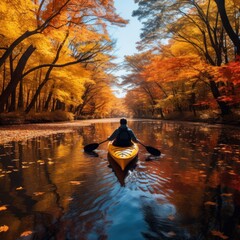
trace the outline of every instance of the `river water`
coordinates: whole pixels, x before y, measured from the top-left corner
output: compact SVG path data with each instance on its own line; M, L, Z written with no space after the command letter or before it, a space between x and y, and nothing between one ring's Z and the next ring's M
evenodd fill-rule
M27 239L90 240L107 240L175 239L179 240L184 239L240 239L240 129L227 126L150 120L132 121L128 123L139 139L145 144L160 149L163 154L159 157L152 157L141 145L138 158L130 164L126 171L121 171L114 161L109 158L107 152L107 143L101 144L94 154L90 155L83 152L83 146L93 142L100 142L106 139L119 124L115 122L97 123L82 127L71 133L52 135L19 142L11 142L0 146L0 240Z

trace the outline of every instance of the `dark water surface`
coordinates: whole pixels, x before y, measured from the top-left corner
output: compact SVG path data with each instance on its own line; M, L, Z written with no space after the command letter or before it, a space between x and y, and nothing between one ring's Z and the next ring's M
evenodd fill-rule
M154 158L150 156L144 147L140 146L139 158L132 163L126 171L122 172L119 168L107 155L107 143L101 144L94 155L88 155L82 151L83 146L90 143L104 141L119 124L115 122L105 123L98 123L80 128L75 133L60 134L37 138L22 142L12 142L0 146L0 240L20 239L99 240L106 239L110 240L173 239L240 239L240 129L231 127L214 125L153 121L144 121L130 121L129 125L140 139L147 145L153 146L161 150L162 154L160 158Z

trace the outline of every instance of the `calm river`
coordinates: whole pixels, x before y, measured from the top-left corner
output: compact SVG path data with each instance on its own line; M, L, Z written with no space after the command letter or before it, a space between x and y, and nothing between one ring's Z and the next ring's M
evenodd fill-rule
M119 168L107 155L107 143L101 144L92 156L83 152L83 146L93 142L100 142L106 139L119 124L116 122L96 123L89 126L81 127L73 133L60 134L37 138L20 142L11 142L0 146L0 240L30 239L83 240L138 240L145 239L154 240L175 239L179 240L196 239L223 239L240 240L240 129L226 126L149 120L129 121L129 125L141 141L162 151L161 157L155 158L149 155L145 148L141 146L138 159L132 163L126 171L122 172Z

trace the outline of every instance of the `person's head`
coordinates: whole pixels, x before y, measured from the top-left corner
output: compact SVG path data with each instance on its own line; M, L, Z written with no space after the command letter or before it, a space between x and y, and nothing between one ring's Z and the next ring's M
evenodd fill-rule
M125 118L121 118L123 119L120 119L120 124L123 125L127 125L127 120Z

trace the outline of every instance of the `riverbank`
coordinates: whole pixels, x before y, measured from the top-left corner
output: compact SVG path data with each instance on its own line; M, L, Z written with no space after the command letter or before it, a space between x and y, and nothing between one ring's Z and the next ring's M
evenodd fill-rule
M74 131L80 127L92 125L90 124L94 123L109 122L109 119L96 119L92 120L81 120L69 122L46 123L26 124L12 125L8 125L0 126L0 144L4 144L7 143L11 141L22 141L36 137L43 136L60 133L66 133ZM116 121L117 123L120 119L111 119L111 122Z
M202 111L195 116L194 116L192 112L182 112L184 113L174 112L169 114L165 116L165 120L178 121L195 122L202 123L215 124L219 124L235 126L240 127L240 117L239 113L236 112L225 116L222 116L217 112L206 110L204 111Z
M119 118L108 118L104 119L96 119L80 120L60 122L50 123L42 123L26 124L4 125L0 126L0 144L4 144L13 141L25 141L25 140L37 137L51 135L51 134L66 133L72 132L78 129L79 127L88 126L94 123L115 122L119 122ZM186 122L192 122L202 124L200 123L207 124L223 124L220 120L219 122L215 121L209 121L209 119L200 121L196 119L191 118L187 118L171 119L170 118L166 120L156 119L144 119L144 121L160 120L163 121ZM239 122L230 122L228 125L226 121L223 125L235 127L240 127ZM143 119L134 119L134 121L143 121Z

